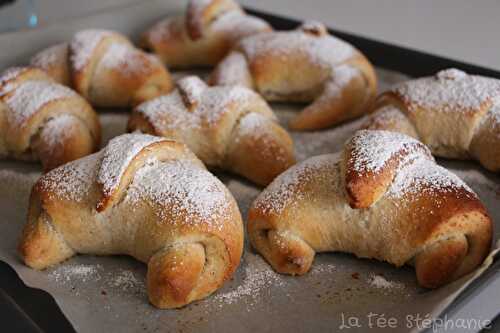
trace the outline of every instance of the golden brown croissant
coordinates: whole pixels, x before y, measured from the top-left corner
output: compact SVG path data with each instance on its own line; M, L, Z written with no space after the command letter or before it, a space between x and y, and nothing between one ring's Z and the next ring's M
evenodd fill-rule
M69 44L64 43L53 46L40 52L32 58L31 64L45 71L58 82L72 87L95 106L102 107L124 107L137 104L168 92L172 89L172 82L168 72L156 56L148 54L134 47L126 37L116 32L107 30L90 29L77 32Z
M266 102L257 93L243 87L208 87L199 77L191 76L177 81L177 89L172 93L147 102L138 106L133 112L129 120L129 131L139 130L143 132L179 140L183 142L209 167L216 167L231 171L247 178L258 184L266 185L282 172L295 163L292 138L278 123L274 114Z
M169 17L158 22L143 34L141 45L146 49L155 52L169 68L186 68L200 66L213 66L224 57L233 45L241 38L272 29L265 21L253 16L247 15L234 0L191 0L188 4L185 16Z
M241 216L235 200L225 186L204 168L203 164L181 143L148 135L136 134L126 134L115 138L100 152L69 163L53 170L40 178L34 186L30 200L28 220L19 243L19 251L26 264L34 269L42 269L59 263L78 253L101 255L126 254L148 264L147 285L150 302L160 308L180 307L207 296L219 288L237 268L242 253L243 231Z
M376 77L373 67L363 55L349 44L330 35L322 24L312 22L303 24L298 30L262 33L242 39L228 55L218 64L209 81L217 85L242 85L257 90L266 100L274 101L313 102L291 120L289 125L292 129L303 130L324 128L362 115L372 103L376 93Z
M467 159L476 159L486 168L492 171L500 171L500 80L468 74L456 69L450 69L439 72L434 76L423 78L402 83L379 97L374 109L375 113L369 120L365 127L373 129L380 129L401 132L418 139L426 144L435 155L448 158Z
M90 154L96 150L100 143L100 125L97 115L87 101L70 89L55 82L39 69L27 67L14 67L5 71L0 77L0 156L26 160L39 160L46 171L65 163Z
M383 260L395 265L411 264L415 266L418 281L421 286L432 288L437 287L462 276L479 266L489 251L492 234L492 223L483 205L475 193L455 175L436 164L427 147L423 144L405 135L393 132L364 130L358 132L348 141L341 155L322 155L311 158L291 168L274 180L254 202L249 211L248 232L252 244L271 264L278 272L292 274L304 274L309 270L316 252L339 251L352 253L359 257Z

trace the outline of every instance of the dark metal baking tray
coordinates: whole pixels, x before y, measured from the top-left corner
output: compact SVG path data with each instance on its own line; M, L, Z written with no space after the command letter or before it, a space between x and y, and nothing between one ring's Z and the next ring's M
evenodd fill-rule
M4 263L0 261L0 311L2 322L2 331L9 332L71 332L75 330L60 310L53 298L44 291L27 287L18 277L14 270ZM495 70L458 61L367 38L337 30L330 29L331 33L351 43L361 50L378 67L398 71L411 76L420 76L429 75L443 68L455 67L473 73L495 77L500 79L500 72ZM477 280L446 310L449 314L475 298L479 290L486 290L494 280L495 275L500 269L498 260L490 269L490 273L483 276ZM276 29L284 30L293 28L298 25L300 21L247 8L247 11L254 15L264 18ZM493 327L498 327L500 308L491 313L491 319L498 317Z

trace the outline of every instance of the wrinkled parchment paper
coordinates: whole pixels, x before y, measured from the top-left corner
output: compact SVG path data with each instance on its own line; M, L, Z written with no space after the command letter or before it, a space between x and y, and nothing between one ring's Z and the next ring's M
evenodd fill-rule
M27 285L45 290L52 295L77 331L84 332L108 331L119 332L184 330L189 331L216 331L229 329L244 332L258 331L319 330L334 330L349 325L377 325L375 315L396 318L401 331L419 328L418 319L439 314L490 262L473 274L438 290L423 290L417 286L414 271L409 267L397 268L372 260L358 259L351 255L338 253L318 254L311 272L301 278L276 274L267 263L246 244L243 260L233 279L211 297L178 310L158 310L148 303L144 282L146 269L145 265L125 256L105 257L77 256L56 267L40 272L28 268L22 264L16 253L16 243L25 219L29 193L32 184L40 174L38 165L10 161L0 163L0 208L3 213L0 219L0 259L11 265ZM456 173L476 191L485 203L496 222L500 222L500 196L499 177L487 172L474 162L440 161L440 163ZM365 119L361 119L332 129L309 133L293 133L298 158L302 160L310 156L338 151ZM245 180L226 174L217 174L226 184L237 200L244 217L250 204L260 190ZM101 113L105 140L124 132L128 113ZM273 105L283 125L298 110L296 105ZM379 71L382 87L405 78L398 74L385 71ZM500 238L497 226L495 240ZM382 327L371 327L375 331Z
M390 265L372 260L358 259L351 255L339 253L317 254L312 271L301 277L280 276L246 244L241 264L233 278L210 297L179 310L158 310L148 303L144 282L146 266L128 257L122 256L107 257L77 256L56 267L41 272L30 269L22 264L16 252L16 243L25 220L29 194L32 184L40 175L39 165L12 161L0 161L0 259L12 266L26 285L44 290L51 294L78 332L98 332L233 331L238 332L335 331L350 327L350 331L385 331L390 318L396 319L397 332L418 331L425 328L422 319L436 317L475 279L491 264L492 256L476 272L438 290L424 290L417 286L414 272L411 267L395 268ZM37 48L66 39L76 30L89 27L100 27L116 29L134 35L159 17L182 8L184 2L157 0L123 9L100 13L90 17L64 22L39 30L0 36L0 46L9 45L9 52L0 54L0 67L23 61ZM477 192L488 208L496 224L494 242L500 239L500 177L484 170L477 163L439 160L441 164L450 169L463 179ZM305 133L293 133L298 159L302 160L310 156L339 151L343 144L365 120L360 119L329 130ZM238 201L243 216L260 189L240 178L225 174L217 174L225 183ZM101 113L105 141L124 132L127 119L127 112ZM400 74L379 70L380 90L406 78ZM279 103L273 106L283 125L299 107Z

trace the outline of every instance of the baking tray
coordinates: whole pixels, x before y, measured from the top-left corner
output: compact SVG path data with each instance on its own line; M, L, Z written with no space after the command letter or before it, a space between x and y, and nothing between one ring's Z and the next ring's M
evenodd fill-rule
M389 271L387 278L391 278L392 271L404 275L403 282L414 283L413 270L409 268L397 270L387 265L366 260L360 260L345 254L318 254L315 270L308 276L301 278L283 278L289 288L298 292L291 295L282 295L281 304L289 307L282 310L273 305L274 294L286 291L278 284L266 284L276 279L270 268L254 253L249 259L258 261L262 268L261 285L268 288L259 298L253 298L250 290L242 290L250 296L247 302L253 308L242 308L238 303L231 303L231 290L238 290L238 279L244 278L244 268L254 264L245 259L235 277L224 289L230 291L213 297L226 298L223 311L227 312L226 317L234 316L223 329L234 331L283 331L293 329L300 331L317 330L337 331L339 320L332 321L324 316L340 315L327 310L339 304L345 305L346 314L354 313L365 297L371 302L379 298L381 302L393 303L386 315L412 310L410 299L400 305L400 292L382 289L367 297L354 276L368 276L370 271ZM7 49L1 42L9 39L9 52L0 53L0 69L6 64L24 63L35 50L44 47L49 43L66 39L76 30L89 27L100 27L116 29L133 36L166 13L182 12L184 3L180 1L152 1L143 4L107 11L84 18L43 27L45 38L39 38L38 31L31 31L0 35L0 44L3 50ZM53 297L45 291L27 287L18 277L15 271L4 263L0 263L0 286L4 291L0 296L0 308L3 319L3 327L8 331L38 332L43 331L74 331L73 327L61 311ZM414 76L428 75L446 67L455 67L473 73L500 78L500 72L369 39L331 29L332 33L352 43L365 53L376 66ZM500 279L497 274L500 265L497 260L484 275L472 282L460 296L442 306L430 310L434 316L456 313L483 294L482 305L488 305L481 313L492 319L500 312L498 289ZM196 303L180 311L171 311L177 319L164 327L144 324L144 330L149 331L181 330L186 331L199 330L212 331L222 329L216 324L221 311L198 316L188 313L199 311ZM277 29L290 29L297 25L298 21L258 11L247 10L253 14L264 18ZM330 283L349 285L343 292L327 296L321 294ZM429 299L439 298L439 292L412 290ZM118 18L122 13L135 13L125 19L109 20L109 15L115 14ZM125 258L109 258L114 263L121 261L127 265L135 267L133 263ZM388 309L382 303L373 305L373 311ZM293 306L295 300L303 301L303 306ZM333 255L341 264L331 265ZM425 314L425 310L417 307L414 312ZM459 281L455 285L458 290L465 282ZM343 279L334 280L335 275L343 274ZM237 317L247 310L249 317ZM26 49L27 42L32 45ZM312 308L310 304L320 305ZM353 263L359 268L353 269ZM93 261L91 256L86 261ZM163 311L151 310L159 313ZM366 327L357 330L363 331Z

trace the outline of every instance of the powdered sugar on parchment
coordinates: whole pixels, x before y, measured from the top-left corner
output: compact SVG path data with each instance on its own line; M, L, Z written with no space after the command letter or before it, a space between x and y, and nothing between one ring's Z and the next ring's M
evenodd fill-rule
M230 291L216 294L213 298L214 302L219 303L219 307L225 304L230 304L237 303L244 300L249 307L259 304L259 301L268 290L272 287L273 289L285 286L286 283L282 275L278 274L268 265L254 255L251 255L247 258L251 260L244 267L244 276L241 282L237 287Z
M26 121L46 104L56 100L78 96L75 92L68 88L61 85L45 81L26 81L18 86L9 94L5 100L11 112L7 112L7 117L11 127L22 127Z
M404 284L397 282L387 280L386 278L380 275L371 275L368 282L373 287L380 289L400 289L404 288Z
M102 279L98 271L102 269L102 265L76 264L61 264L49 273L49 277L57 282L63 283L80 282L86 282L90 280L97 280Z
M145 134L136 134L125 134L111 140L102 152L103 156L97 177L97 182L102 185L102 190L104 195L109 195L119 186L121 178L123 174L132 160L141 150L150 145L157 142L163 141L165 139Z
M113 275L111 279L108 283L111 287L117 288L123 291L135 290L139 289L141 290L145 290L145 282L143 277L138 277L133 271L127 270L120 270L115 274Z

